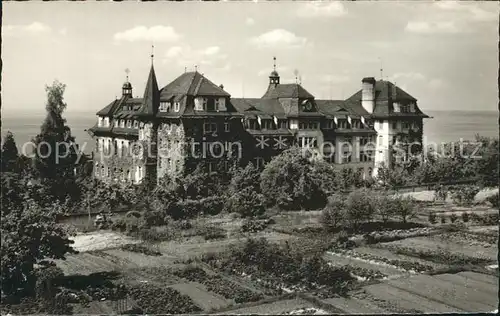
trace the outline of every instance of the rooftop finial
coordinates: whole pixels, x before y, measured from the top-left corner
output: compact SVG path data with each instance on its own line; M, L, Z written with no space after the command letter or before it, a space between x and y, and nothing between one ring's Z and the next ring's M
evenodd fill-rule
M276 58L274 55L273 60L273 70L276 71Z
M151 48L151 61L153 65L154 55L154 45L152 45Z
M126 82L129 82L129 75L130 71L127 67L125 70L126 76Z
M197 70L198 66L196 64L195 66L195 72L197 72Z
M383 74L383 67L382 60L379 56L380 64L380 75L382 80L384 79Z
M185 67L184 71L186 74L187 70L187 67Z

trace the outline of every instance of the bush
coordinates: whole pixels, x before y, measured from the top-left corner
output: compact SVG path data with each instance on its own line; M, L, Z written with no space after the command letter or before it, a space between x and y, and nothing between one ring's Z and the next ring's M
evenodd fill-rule
M486 201L487 200L490 204L491 202L492 207L499 209L499 192L495 193L497 194L487 197Z
M373 194L370 190L364 189L360 189L352 192L348 195L345 206L346 206L346 219L350 225L352 229L357 229L362 222L368 221L372 219L375 211L376 200L373 199Z
M436 224L437 222L437 217L435 213L434 212L430 212L428 216L428 221L432 224Z
M475 186L457 186L459 187L454 187L449 191L451 191L451 195L453 202L454 202L461 205L471 205L474 200L474 198L480 190L479 187Z
M469 214L466 212L464 212L461 214L462 220L465 224L466 223L469 221Z
M452 224L453 223L458 219L458 216L454 213L453 212L450 216L450 220Z
M244 232L249 232L254 233L262 231L268 227L271 223L272 220L268 219L263 220L245 219L241 227L241 231Z
M329 197L327 206L323 210L321 216L320 221L325 228L330 231L334 231L340 223L344 220L345 214L344 210L345 206L345 202L341 195L334 195Z
M140 244L126 244L121 247L122 250L124 250L132 252L140 253L151 256L160 256L162 255L160 252L152 250L150 248Z
M179 221L174 221L172 224L173 227L180 230L185 230L190 229L193 227L190 221L188 220L177 220Z
M194 218L196 216L205 214L214 215L219 214L223 209L224 205L224 201L222 197L216 196L194 200L188 199L177 202L176 205L171 208L169 214L174 220Z
M228 198L225 207L227 212L234 212L239 213L243 217L256 217L261 215L265 213L264 199L263 195L258 193L250 187L243 189L238 193L234 194Z
M442 224L445 224L446 222L446 217L442 215L440 218Z
M144 241L151 242L168 241L176 239L178 236L177 232L173 230L167 229L162 229L160 230L153 227L154 228L144 228L140 229L138 233L138 237Z
M438 185L434 187L434 200L437 201L445 201L448 195L448 188L442 185Z
M219 227L211 226L201 226L196 229L196 234L199 235L203 236L205 240L222 239L227 237L225 230Z

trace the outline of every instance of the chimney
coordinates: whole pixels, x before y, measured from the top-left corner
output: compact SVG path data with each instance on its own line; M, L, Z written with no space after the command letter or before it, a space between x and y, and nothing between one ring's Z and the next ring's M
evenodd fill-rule
M220 86L220 90L221 88L223 91L224 87L223 84L220 84L219 88Z
M366 77L362 79L362 105L365 110L369 113L373 113L375 100L375 86L376 80L372 77Z

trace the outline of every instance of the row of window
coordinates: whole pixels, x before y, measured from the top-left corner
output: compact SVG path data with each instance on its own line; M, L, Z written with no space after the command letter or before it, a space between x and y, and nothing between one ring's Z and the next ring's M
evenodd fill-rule
M110 177L116 181L120 180L121 181L133 181L132 173L130 169L124 170L123 168L117 169L119 168L114 168L110 170L107 166L103 165L96 164L94 172L96 177L105 178ZM138 178L141 179L144 177L144 169L141 165L136 168Z
M195 110L200 111L225 111L226 109L226 102L225 104L226 99L224 98L212 98L202 97L198 97L194 99L195 103Z
M288 122L287 120L278 120L278 124L276 124L271 120L261 120L260 125L257 119L252 119L248 121L247 128L254 130L258 130L260 129L264 130L271 129L287 129L290 127L292 129L297 128L300 130L316 130L320 128L320 122L299 122L298 125L294 122L289 125ZM337 124L335 124L334 120L328 120L324 126L325 129L334 129L336 125L338 129L342 129L353 128L358 129L364 127L360 120L353 120L350 125L347 120L338 120Z
M161 112L171 112L172 110L172 102L166 101L160 101L159 110ZM173 111L175 112L179 112L180 110L180 102L174 102L173 105Z
M218 129L218 125L215 123L204 123L203 126L203 133L216 133ZM226 122L225 124L224 122L224 132L230 132L230 124Z

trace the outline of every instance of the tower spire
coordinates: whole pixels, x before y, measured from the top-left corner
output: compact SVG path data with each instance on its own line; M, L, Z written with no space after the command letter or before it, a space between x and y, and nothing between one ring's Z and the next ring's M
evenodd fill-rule
M276 58L274 55L273 60L273 70L276 71Z
M151 63L153 66L154 56L154 45L152 45L151 48Z
M380 64L380 75L382 81L384 79L383 74L383 65L382 60L379 56Z
M129 75L130 71L127 67L125 70L126 76L126 82L129 82Z

